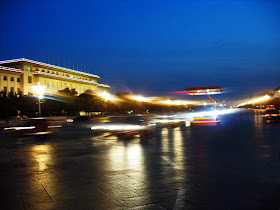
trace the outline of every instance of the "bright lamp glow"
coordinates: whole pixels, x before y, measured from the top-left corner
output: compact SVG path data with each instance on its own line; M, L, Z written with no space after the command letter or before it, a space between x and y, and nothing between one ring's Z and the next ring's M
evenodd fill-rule
M192 104L195 102L184 100L172 100L168 99L166 100L160 101L160 103L168 105L183 105Z
M100 96L106 100L112 100L113 98L114 97L107 92L105 91L100 93L99 92L99 96Z
M130 97L134 100L141 101L148 101L149 99L140 95L136 96L134 96Z
M39 81L37 84L37 86L32 86L33 93L34 91L38 96L39 98L43 98L43 93L44 95L46 86L41 86L40 83Z
M237 106L238 107L242 106L256 103L266 100L270 98L270 96L266 95L264 96L259 98L246 102L242 103Z

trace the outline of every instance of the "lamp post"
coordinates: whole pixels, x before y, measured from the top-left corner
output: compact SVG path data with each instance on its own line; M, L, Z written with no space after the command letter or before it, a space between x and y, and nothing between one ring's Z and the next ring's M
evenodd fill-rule
M99 93L99 97L100 96L104 99L105 103L104 115L105 114L106 116L107 108L107 103L108 101L113 99L113 96L108 93L109 92L104 91L104 92Z
M203 103L204 107L204 110L206 110L207 104L207 102L205 102Z
M38 96L38 101L39 115L41 115L41 104L40 99L44 98L43 97L43 95L45 91L46 86L41 86L39 81L36 86L32 86L32 88L33 92L37 94Z

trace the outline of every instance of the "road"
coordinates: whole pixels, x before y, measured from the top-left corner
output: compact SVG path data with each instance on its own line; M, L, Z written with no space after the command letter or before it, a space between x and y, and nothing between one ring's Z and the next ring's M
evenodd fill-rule
M280 123L264 124L259 113L255 111L242 111L222 116L220 127L203 127L167 128L157 130L152 138L142 139L136 137L124 140L119 140L113 136L95 136L91 133L90 124L63 124L62 128L53 135L46 137L27 137L15 138L1 133L0 174L1 189L0 187L1 208L14 209L202 209L206 208L217 209L280 209L280 162L279 158L280 148Z

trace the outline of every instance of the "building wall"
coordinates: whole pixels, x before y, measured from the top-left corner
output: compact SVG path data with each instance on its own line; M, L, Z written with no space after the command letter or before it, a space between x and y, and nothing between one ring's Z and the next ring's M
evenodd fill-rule
M30 91L31 93L32 91L32 86L36 85L36 82L34 80L34 76L32 70L31 68L30 70L30 66L26 65L22 65L21 70L23 70L23 93L24 95L28 95ZM31 78L31 81L29 81L29 78Z
M6 88L7 92L11 92L13 87L13 92L18 94L20 90L21 92L22 90L22 78L21 74L17 73L12 73L4 71L0 71L0 91L4 91ZM4 80L4 77L8 78L6 79L8 80ZM20 82L17 81L18 77L20 81ZM11 81L11 78L13 78L13 81Z
M25 95L29 95L32 91L32 86L38 85L38 81L42 85L46 85L46 92L53 94L58 92L58 90L62 90L66 88L74 89L80 94L81 94L88 90L97 91L108 92L109 87L96 86L98 84L87 83L87 82L71 80L72 79L80 79L88 81L93 81L97 83L98 78L93 76L81 74L74 72L67 71L59 69L49 68L43 66L35 65L31 63L25 62L18 62L14 63L10 63L3 65L14 68L20 69L24 72L22 74L18 73L0 71L0 90L4 90L4 87L7 87L7 92L10 92L12 87L17 94L19 89ZM66 77L66 79L62 78L56 78L52 76L48 75L36 74L36 71L49 73ZM10 81L10 77L14 77L14 81ZM7 81L4 81L4 76L7 76ZM17 78L20 78L20 82L17 82Z
M46 78L41 76L37 76L37 77L38 78L34 77L36 82L40 82L40 85L42 85L46 86L46 92L51 93L55 93L66 88L73 89L75 89L78 94L78 95L83 93L87 90L97 91L97 85L81 84L83 83L75 82L70 82L65 80L61 80L53 78Z

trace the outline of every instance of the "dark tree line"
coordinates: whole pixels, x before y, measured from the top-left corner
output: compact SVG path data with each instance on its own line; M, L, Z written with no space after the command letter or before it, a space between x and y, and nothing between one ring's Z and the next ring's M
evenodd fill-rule
M97 112L103 114L132 114L155 113L177 111L186 111L186 106L170 106L137 101L130 99L121 93L117 93L117 100L108 101L101 97L97 94L89 90L79 96L75 90L67 88L59 91L57 95L45 95L43 99L41 99L41 112L43 116L77 115L81 111L88 113ZM34 96L14 95L16 94L10 93L0 92L0 118L5 119L10 117L21 116L34 117L38 112L38 98Z
M20 94L18 95L11 93L0 92L0 118L3 119L7 119L7 118L19 115L23 115L30 116L30 117L35 116L36 111L38 111L37 108L36 104L38 100L37 98L33 97L27 97Z

